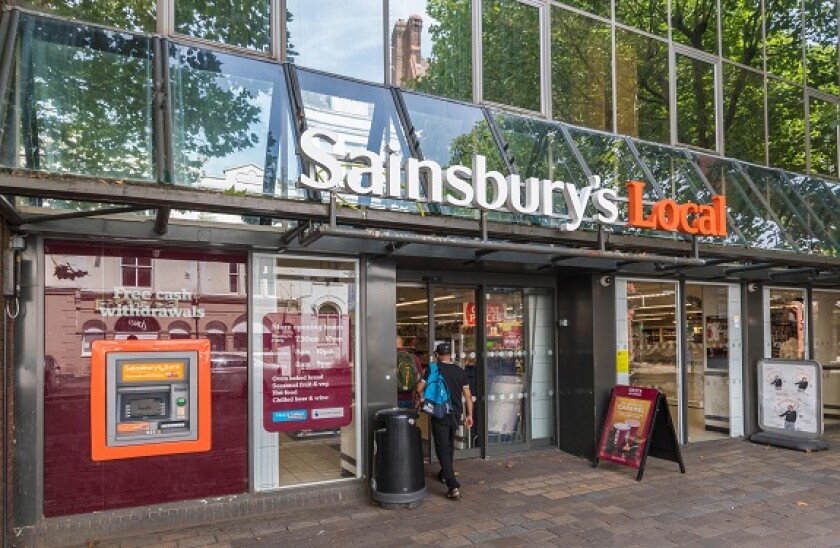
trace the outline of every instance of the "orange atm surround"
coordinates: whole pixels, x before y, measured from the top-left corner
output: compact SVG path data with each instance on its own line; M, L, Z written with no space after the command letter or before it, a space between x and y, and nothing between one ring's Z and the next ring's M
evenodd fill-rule
M97 340L92 343L91 378L91 440L92 460L98 461L208 451L211 447L211 382L210 341L205 339L191 340ZM153 353L172 353L175 352L193 352L197 357L197 390L195 396L197 408L197 434L194 440L168 441L163 440L129 445L113 446L108 444L107 412L116 412L116 402L108 402L107 375L116 375L116 366L113 371L108 371L108 354L119 353L123 358L127 354L136 353L145 360L154 360Z

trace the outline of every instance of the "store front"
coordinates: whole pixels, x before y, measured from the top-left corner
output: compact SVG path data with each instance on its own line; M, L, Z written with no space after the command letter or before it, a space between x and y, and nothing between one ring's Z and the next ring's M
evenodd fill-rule
M475 396L475 424L457 432L457 458L490 459L549 447L592 459L611 389L618 383L657 387L666 394L683 444L756 432L756 360L766 357L816 358L825 365L825 413L840 419L840 310L838 240L840 189L836 182L724 157L718 149L677 146L682 142L562 123L532 106L553 102L546 96L511 109L491 101L463 102L316 68L320 67L179 35L129 32L12 9L3 21L2 138L0 204L4 225L21 238L11 250L21 284L7 295L21 313L13 321L14 354L7 358L14 398L15 522L39 527L52 518L210 500L230 509L246 500L264 512L350 486L365 491L371 470L374 413L385 408L414 406L413 382L428 366L436 343L449 342ZM209 451L105 461L92 459L92 354L101 341L161 341L207 340L210 361L212 441ZM421 418L425 459L435 460L426 417Z

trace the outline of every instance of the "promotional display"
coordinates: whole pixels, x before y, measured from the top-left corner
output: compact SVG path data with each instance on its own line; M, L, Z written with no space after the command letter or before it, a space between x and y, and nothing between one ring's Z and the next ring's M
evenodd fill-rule
M351 422L352 394L351 327L349 315L343 314L318 315L295 312L291 313L271 313L264 316L263 324L270 334L266 336L263 357L263 423L266 430L272 432L341 428Z
M658 389L623 385L617 385L613 390L594 465L596 467L601 459L638 469L637 480L641 480L647 455L677 462L680 466L681 473L686 473L682 459L676 434L665 396Z
M789 436L797 436L813 438L822 434L821 367L817 362L808 360L762 359L758 364L759 396L759 426L766 431Z
M208 340L96 340L92 344L91 379L91 441L92 459L96 461L206 451L211 448L210 344Z

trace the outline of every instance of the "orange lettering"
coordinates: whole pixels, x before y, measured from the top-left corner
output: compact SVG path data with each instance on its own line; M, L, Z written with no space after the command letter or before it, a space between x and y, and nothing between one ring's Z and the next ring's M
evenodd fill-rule
M679 231L689 234L697 234L700 230L694 226L695 224L689 222L689 216L697 213L698 206L693 203L687 203L680 208L680 216L678 228Z
M655 221L651 218L645 219L643 211L643 194L645 183L637 181L628 181L626 185L628 189L628 197L629 215L628 226L643 228L655 228Z

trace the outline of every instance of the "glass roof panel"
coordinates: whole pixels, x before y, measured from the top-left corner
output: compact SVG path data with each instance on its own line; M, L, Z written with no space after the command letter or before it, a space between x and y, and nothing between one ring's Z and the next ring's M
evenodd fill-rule
M788 234L795 240L798 248L803 251L817 251L823 253L831 253L832 243L822 241L817 233L813 231L802 203L782 172L749 164L742 164L743 170L758 192L776 215Z
M818 178L802 175L786 173L789 183L798 196L807 207L807 219L813 231L820 235L824 234L829 239L836 249L840 250L840 204L836 200L831 187L836 186Z
M655 181L664 197L672 199L679 203L711 204L713 193L701 174L684 151L650 143L642 142L635 142L639 153L648 168L656 179ZM727 220L728 229L726 238L721 242L720 237L702 237L698 240L708 243L724 243L730 245L747 245L737 227L733 227L731 222Z
M452 165L471 166L473 155L484 155L487 160L487 169L507 174L507 170L499 150L494 140L482 110L477 107L404 91L402 95L414 134L418 141L423 159L432 160L441 165L444 169ZM435 208L448 215L471 218L477 218L479 214L478 209L443 205Z
M758 199L738 166L734 161L719 157L697 154L695 158L698 166L716 193L726 196L728 210L731 218L744 237L748 246L764 249L793 251L797 248L790 239L785 230L775 216L767 211L764 201Z
M344 141L345 150L362 149L378 154L383 159L390 155L396 156L400 164L410 157L403 128L399 120L393 97L389 89L299 69L297 73L306 120L307 128L318 128L334 132ZM337 192L338 204L396 210L415 213L426 209L425 205L411 201L388 199L343 192ZM344 168L364 166L344 162ZM322 199L329 200L328 192L322 192ZM363 179L363 185L369 183ZM402 177L403 186L406 180Z

